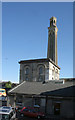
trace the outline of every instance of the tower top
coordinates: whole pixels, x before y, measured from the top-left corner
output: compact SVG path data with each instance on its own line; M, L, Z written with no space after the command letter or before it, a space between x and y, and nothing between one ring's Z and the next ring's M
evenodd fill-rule
M54 16L50 18L50 26L56 26L56 20L57 22L56 16L55 18Z

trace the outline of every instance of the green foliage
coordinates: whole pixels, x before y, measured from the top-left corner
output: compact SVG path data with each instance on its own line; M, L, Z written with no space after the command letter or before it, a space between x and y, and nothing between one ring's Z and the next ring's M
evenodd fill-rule
M12 84L9 80L5 85L6 88L12 88Z

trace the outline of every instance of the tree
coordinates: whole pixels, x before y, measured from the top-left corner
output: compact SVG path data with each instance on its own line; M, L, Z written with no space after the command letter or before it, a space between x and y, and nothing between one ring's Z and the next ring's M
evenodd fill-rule
M6 88L12 88L12 84L9 80L5 85Z

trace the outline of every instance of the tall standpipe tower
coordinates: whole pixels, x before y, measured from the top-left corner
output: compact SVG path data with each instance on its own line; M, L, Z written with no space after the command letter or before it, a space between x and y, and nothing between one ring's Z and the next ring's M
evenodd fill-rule
M57 61L58 63L57 56L57 33L58 29L56 25L56 19L57 21L56 17L51 17L50 22L50 27L48 27L48 45L47 58L49 58L57 65L58 64Z

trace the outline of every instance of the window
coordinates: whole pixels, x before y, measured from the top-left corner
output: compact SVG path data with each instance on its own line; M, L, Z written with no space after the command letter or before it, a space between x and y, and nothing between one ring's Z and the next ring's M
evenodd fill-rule
M28 81L29 80L27 76L25 80Z
M50 35L51 37L51 32Z
M54 36L54 31L53 34Z
M25 70L25 74L28 75L29 73L29 68L26 68Z
M46 99L42 98L41 101L41 106L45 107Z
M35 98L35 102L34 103L35 105L39 105L40 107L40 99L39 98Z
M41 66L39 69L39 81L42 81L43 79L43 68Z
M42 81L43 79L41 75L39 77L39 81Z
M37 81L41 81L39 82L44 81L45 77L45 68L44 64L39 64L37 67L38 76L37 77Z
M28 112L28 109L27 108L22 111L27 112Z
M52 76L54 76L54 70L52 70Z
M22 96L17 96L16 103L22 103Z
M53 24L53 21L54 20L50 21L50 26L54 25Z
M55 24L55 19L54 22Z
M58 79L58 70L56 68L55 75L55 79Z
M58 73L58 70L56 68L56 73Z
M39 69L39 74L41 75L43 72L43 70L41 66Z

